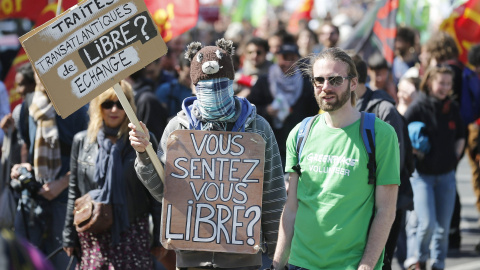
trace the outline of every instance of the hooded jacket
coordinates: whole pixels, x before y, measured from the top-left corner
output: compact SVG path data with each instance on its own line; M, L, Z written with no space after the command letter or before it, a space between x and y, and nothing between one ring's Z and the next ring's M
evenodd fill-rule
M394 128L398 138L400 150L400 168L403 168L405 159L405 153L403 145L404 144L403 127L404 123L402 117L396 109L394 99L386 92L382 90L378 90L374 91L367 87L365 94L357 100L356 107L359 111L363 111L373 113L380 119L388 123Z
M265 155L263 187L261 231L262 242L266 242L268 246L268 254L271 258L275 251L280 218L286 198L282 167L277 143L271 128L264 118L256 114L256 108L243 98L235 97L235 116L224 123L227 131L238 132L249 132L256 133L262 136L266 142L265 149ZM262 264L262 252L253 255L247 254L200 251L177 251L177 268L193 267L233 268L238 267L249 269L258 269ZM192 106L197 97L191 97L184 100L183 109L168 124L163 134L157 153L161 162L165 164L166 160L167 139L173 131L181 129L198 129L205 124L200 114ZM163 185L145 151L144 153L137 153L135 168L140 179L155 198L160 201L163 197Z

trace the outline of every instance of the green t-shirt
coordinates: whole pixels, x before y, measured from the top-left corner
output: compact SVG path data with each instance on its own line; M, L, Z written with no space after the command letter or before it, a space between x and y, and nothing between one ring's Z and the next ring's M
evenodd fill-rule
M302 151L301 164L302 175L299 179L297 192L298 206L295 223L289 263L309 269L324 269L335 270L356 269L363 255L366 246L368 229L374 206L374 186L368 184L368 156L360 132L360 120L344 128L332 128L327 126L325 122L325 115L320 115L313 124ZM394 130L390 125L377 118L375 123L376 158L377 166L377 185L400 184L399 155L398 139ZM297 164L296 141L299 124L290 132L287 142L286 172L295 172L291 168ZM375 269L381 269L383 258L382 254Z

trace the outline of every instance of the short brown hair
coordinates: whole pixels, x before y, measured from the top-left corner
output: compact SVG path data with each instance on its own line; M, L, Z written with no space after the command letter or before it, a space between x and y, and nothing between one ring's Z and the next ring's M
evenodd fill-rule
M443 62L447 60L454 59L458 58L459 54L458 48L456 43L452 36L445 32L440 31L434 34L433 34L431 38L427 41L425 45L425 49L431 54L431 58L437 60L437 62Z

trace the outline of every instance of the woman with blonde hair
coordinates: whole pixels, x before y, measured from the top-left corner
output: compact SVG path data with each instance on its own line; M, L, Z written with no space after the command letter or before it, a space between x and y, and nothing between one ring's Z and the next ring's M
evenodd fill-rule
M71 156L71 172L69 186L69 194L66 219L63 233L64 249L69 256L76 255L79 260L76 269L152 269L152 261L150 253L160 250L159 235L159 223L160 203L154 199L138 179L134 169L134 162L136 155L128 140L128 118L113 89L111 88L106 91L91 101L89 109L90 121L88 129L75 135ZM113 216L112 225L103 231L83 230L78 224L74 225L75 215L83 209L74 208L79 198L84 198L87 193L95 203L100 203L111 207ZM123 80L121 86L131 106L135 110L134 98L131 86ZM149 218L150 213L154 219L154 249L150 249ZM99 222L109 222L103 215L99 217Z

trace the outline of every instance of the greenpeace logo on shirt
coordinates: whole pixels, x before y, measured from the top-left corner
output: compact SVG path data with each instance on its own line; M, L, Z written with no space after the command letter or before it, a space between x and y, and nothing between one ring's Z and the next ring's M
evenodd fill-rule
M358 160L359 159L350 158L343 156L328 155L311 153L306 157L310 164L308 167L310 172L323 173L331 173L350 176L350 170L343 167L354 167ZM319 163L318 165L314 163Z
M326 163L326 164L339 165L343 164L349 166L354 167L355 165L358 161L358 159L350 158L343 156L328 155L311 153L307 156L307 160L311 162Z

